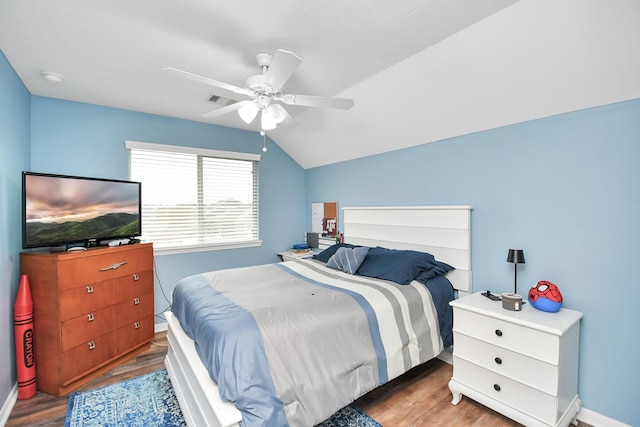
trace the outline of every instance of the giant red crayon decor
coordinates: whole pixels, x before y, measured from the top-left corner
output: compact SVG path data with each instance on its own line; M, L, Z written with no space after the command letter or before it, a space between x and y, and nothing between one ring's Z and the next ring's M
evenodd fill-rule
M36 394L36 379L34 349L33 312L33 303L27 275L22 275L14 306L14 318L16 349L16 357L18 388L18 399L22 400L30 398Z

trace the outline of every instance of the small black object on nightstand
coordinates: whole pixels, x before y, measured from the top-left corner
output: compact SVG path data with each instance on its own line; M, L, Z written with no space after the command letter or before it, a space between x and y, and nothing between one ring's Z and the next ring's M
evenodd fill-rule
M492 294L488 289L486 292L482 292L481 294L486 297L494 301L501 301L501 297L497 295Z

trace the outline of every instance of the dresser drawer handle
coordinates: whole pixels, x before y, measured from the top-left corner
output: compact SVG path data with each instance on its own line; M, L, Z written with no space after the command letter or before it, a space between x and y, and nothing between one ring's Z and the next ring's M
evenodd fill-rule
M91 285L87 285L86 288L88 294L92 294L94 291L93 287Z
M133 277L134 281L138 281L139 279L139 275L137 274L133 274Z
M141 328L140 327L140 326L139 322L135 322L134 324L134 328L137 329Z
M494 359L496 364L501 365L502 363L502 359L499 357L497 357Z
M140 302L139 298L134 298L133 303L134 301L134 305L136 305L140 304Z
M94 321L94 315L93 313L89 313L87 316L88 320L88 322L90 322Z
M495 333L496 335L500 337L504 334L503 333L501 330L497 329L496 328Z
M499 391L497 392L501 391L501 389L500 385L496 384L493 385L494 390Z
M95 349L96 345L95 345L94 341L90 341L88 344L90 350L91 350Z
M128 262L124 261L123 262L115 263L107 267L103 268L100 269L101 272L117 269Z

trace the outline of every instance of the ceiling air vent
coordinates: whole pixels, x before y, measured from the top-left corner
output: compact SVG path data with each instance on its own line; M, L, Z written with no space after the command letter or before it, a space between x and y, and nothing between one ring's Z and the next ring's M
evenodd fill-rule
M233 104L237 102L239 102L238 101L223 97L222 97L215 95L211 95L208 101L214 103L218 105L225 106Z

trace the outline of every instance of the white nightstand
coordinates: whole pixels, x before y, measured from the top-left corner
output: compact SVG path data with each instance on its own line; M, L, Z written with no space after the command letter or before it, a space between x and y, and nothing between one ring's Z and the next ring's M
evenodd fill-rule
M575 416L582 406L577 394L580 320L583 313L565 308L554 314L537 310L527 302L521 311L510 311L502 308L502 302L489 300L478 292L451 302L454 312L453 377L449 383L454 405L459 403L463 394L526 426L566 426L570 423L577 423Z
M293 252L286 250L288 251L283 251L277 252L277 254L281 259L283 261L289 261L297 259L305 259L312 258L314 254L318 253L320 253L315 250L313 252L302 254L297 254Z

